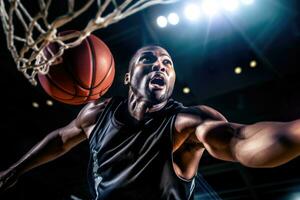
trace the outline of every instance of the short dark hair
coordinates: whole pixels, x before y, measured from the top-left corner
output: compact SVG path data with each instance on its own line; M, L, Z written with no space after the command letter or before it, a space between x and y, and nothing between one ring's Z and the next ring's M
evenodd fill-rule
M131 72L132 68L135 63L138 56L139 56L140 52L148 49L162 49L167 52L167 50L160 46L156 45L148 45L143 47L139 49L138 49L132 57L129 63L128 70L128 72Z

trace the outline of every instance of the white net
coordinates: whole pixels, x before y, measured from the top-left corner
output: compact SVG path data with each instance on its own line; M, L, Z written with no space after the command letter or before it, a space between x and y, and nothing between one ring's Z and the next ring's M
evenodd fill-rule
M34 77L39 73L47 74L50 66L57 62L66 49L74 47L78 45L88 36L94 31L106 27L123 19L139 11L151 6L159 4L173 3L178 0L95 0L86 0L85 2L72 0L67 0L67 9L65 13L52 20L49 19L49 9L53 0L37 0L38 10L34 14L30 13L24 4L25 0L22 4L21 0L0 0L0 13L3 27L7 41L7 46L11 53L13 58L17 65L17 69L24 74L24 76L34 85L38 84ZM58 29L64 26L91 8L92 5L96 5L97 9L93 17L88 21L83 29L75 32L70 32L61 36L58 32ZM54 43L59 46L58 50L54 52L48 47L50 43ZM24 31L16 33L15 29L17 21ZM47 55L45 55L45 48L47 48Z

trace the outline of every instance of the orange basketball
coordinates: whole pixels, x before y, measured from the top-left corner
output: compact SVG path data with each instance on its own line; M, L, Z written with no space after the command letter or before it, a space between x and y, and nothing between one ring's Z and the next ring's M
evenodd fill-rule
M115 75L115 68L113 56L106 44L94 35L90 35L77 47L66 50L65 51L62 57L62 62L59 64L51 66L48 74L44 75L39 74L38 77L40 83L42 87L50 96L59 101L68 104L77 105L86 103L89 101L97 99L103 95L111 86ZM49 50L50 48L52 52L58 49L55 45L50 45L45 51L46 56L50 54Z

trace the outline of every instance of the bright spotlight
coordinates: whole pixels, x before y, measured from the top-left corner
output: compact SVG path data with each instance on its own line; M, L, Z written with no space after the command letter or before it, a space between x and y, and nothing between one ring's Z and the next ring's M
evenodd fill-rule
M217 1L213 0L204 0L202 3L202 8L205 14L206 14L211 17L217 14L219 10L219 5Z
M39 108L39 104L36 102L32 102L32 106L35 108Z
M179 16L175 13L170 13L168 16L168 22L172 25L177 25L179 22Z
M237 66L234 70L235 74L241 74L242 72L242 68L238 66L238 68Z
M241 0L242 3L246 5L250 5L254 3L254 0Z
M223 7L227 10L230 11L235 11L239 6L239 1L237 0L223 0L222 3L223 3Z
M255 68L257 66L257 62L254 60L253 59L250 63L250 67L253 68Z
M300 193L299 192L295 192L290 194L289 194L286 199L293 200L300 200Z
M162 16L159 16L156 21L158 26L162 28L165 28L166 27L168 22L166 17Z
M49 100L47 100L46 103L48 106L53 106L53 101Z
M188 87L184 87L183 90L184 95L185 94L189 94L190 92L190 88Z
M197 20L200 16L200 7L198 5L194 4L190 4L186 5L186 6L184 10L184 13L187 18L188 19L192 21L193 21Z

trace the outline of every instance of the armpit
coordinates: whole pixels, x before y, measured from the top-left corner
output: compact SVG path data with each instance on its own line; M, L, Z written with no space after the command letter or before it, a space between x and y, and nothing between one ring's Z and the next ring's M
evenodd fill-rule
M206 106L200 105L202 106L197 106L189 107L182 109L178 114L175 121L175 127L174 140L173 138L174 145L173 150L175 151L184 143L188 141L195 141L196 143L197 139L195 135L194 135L196 128L204 122L208 120L211 121L223 121L227 122L226 118L217 111L214 109L207 106Z

